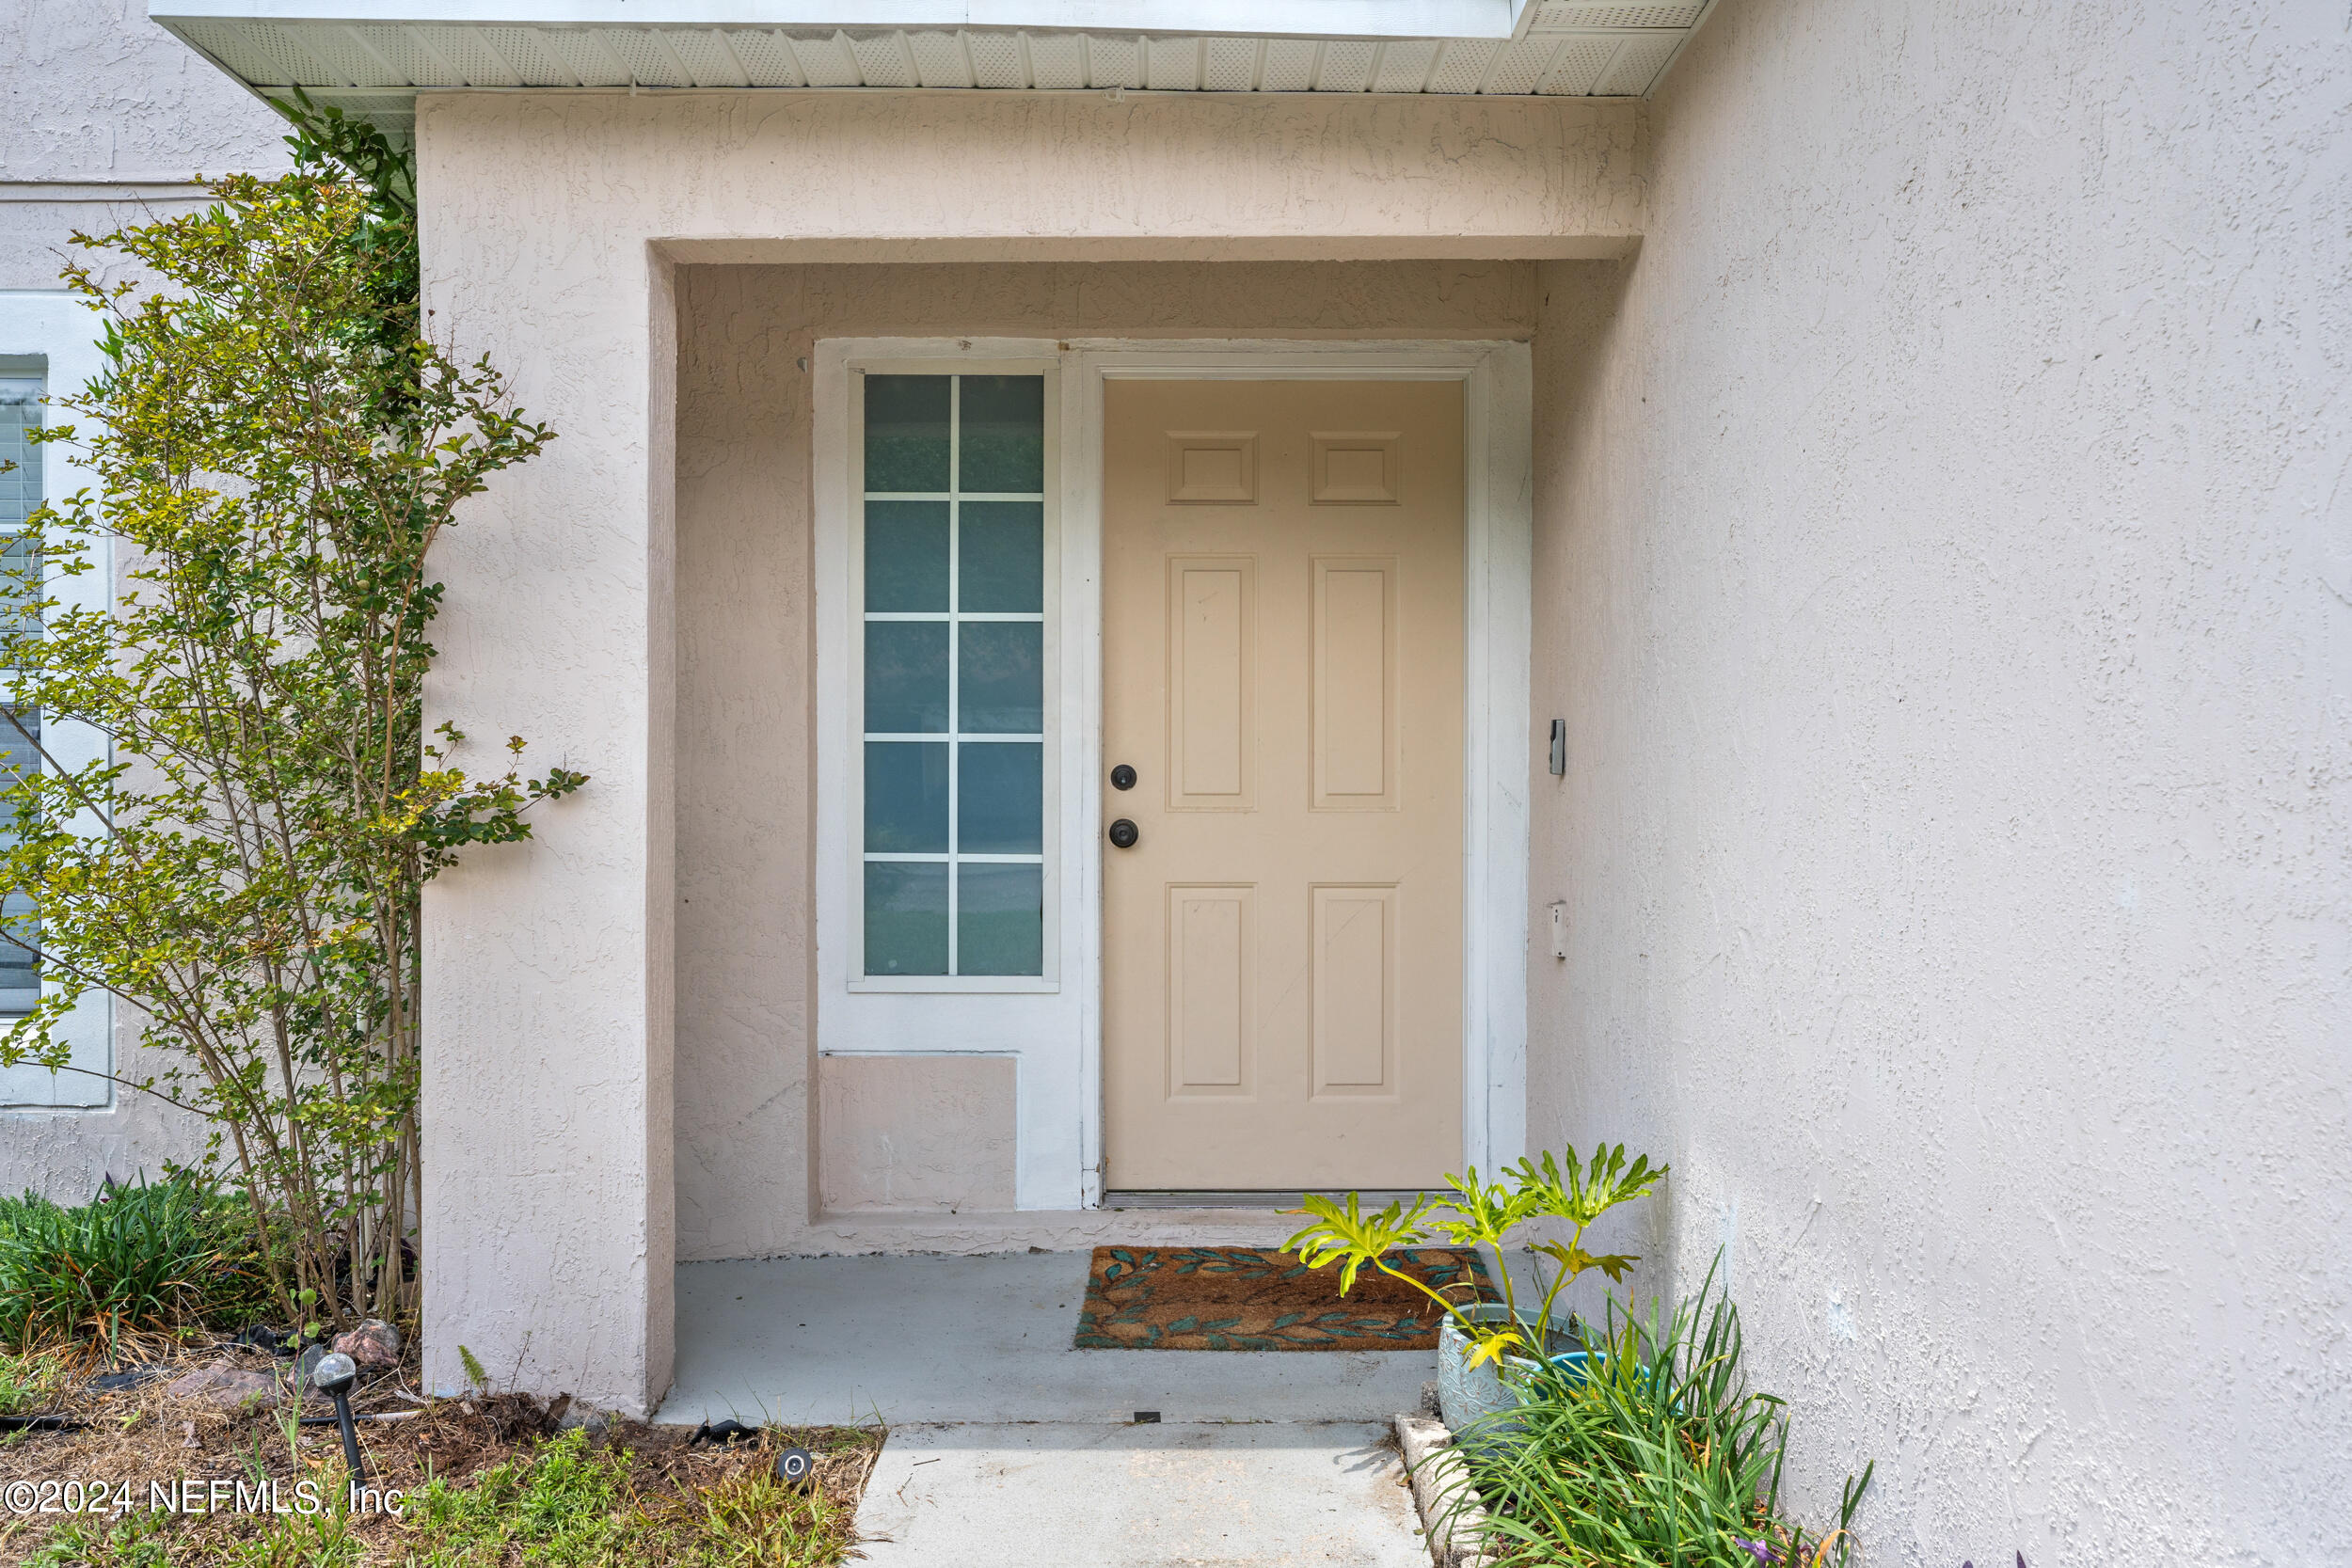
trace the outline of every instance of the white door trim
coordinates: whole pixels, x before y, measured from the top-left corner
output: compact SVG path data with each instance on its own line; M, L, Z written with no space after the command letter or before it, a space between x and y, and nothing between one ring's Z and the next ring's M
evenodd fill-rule
M1069 342L1064 375L1065 534L1088 553L1084 600L1065 599L1072 642L1088 641L1094 714L1101 701L1100 583L1103 493L1104 383L1111 379L1430 379L1465 383L1466 553L1464 1101L1465 1162L1489 1168L1522 1153L1525 1140L1528 800L1532 688L1532 360L1528 344L1511 341L1308 342L1255 340L1192 341L1081 340ZM1103 1156L1099 918L1087 959L1082 1137L1089 1208L1101 1202ZM1092 909L1100 911L1100 786L1075 793L1091 848L1082 871ZM1075 747L1089 781L1101 780L1100 721L1080 728Z
M1104 384L1110 379L1428 379L1464 382L1466 420L1464 1159L1489 1169L1524 1152L1532 605L1532 358L1525 342L930 339L842 339L816 344L815 557L818 641L818 1028L819 1052L974 1052L1018 1056L1016 1206L1045 1211L1099 1207L1103 1193L1101 990L1102 679L1101 595ZM953 1003L963 1026L951 1035L909 1029L893 1041L844 1022L857 1014L845 972L828 957L841 952L852 816L844 764L850 717L845 687L827 673L846 668L852 626L848 414L851 366L880 360L961 363L1041 357L1058 359L1060 702L1089 721L1066 725L1057 771L1063 786L1060 990L1056 997L888 998L892 1004ZM1030 1012L1050 1003L1057 1038L1041 1038ZM1005 1026L992 1026L975 1013L1002 1008Z

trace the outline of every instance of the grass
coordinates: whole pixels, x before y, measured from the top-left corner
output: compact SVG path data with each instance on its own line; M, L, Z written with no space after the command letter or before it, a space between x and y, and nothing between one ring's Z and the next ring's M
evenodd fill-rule
M693 1445L686 1430L623 1424L600 1433L554 1431L548 1407L522 1394L480 1394L417 1404L401 1397L388 1372L363 1395L372 1410L409 1412L405 1419L360 1428L369 1485L403 1493L401 1512L175 1514L135 1504L131 1513L76 1517L0 1514L0 1563L54 1568L834 1568L851 1559L856 1505L883 1434L864 1429L769 1429L743 1446ZM127 1391L77 1390L71 1401L86 1430L0 1437L0 1486L66 1475L111 1483L129 1481L143 1500L149 1480L238 1482L283 1499L346 1497L340 1439L330 1428L300 1428L294 1410L204 1413L153 1383ZM776 1451L794 1442L817 1454L815 1489L801 1493L772 1479Z
M418 1502L406 1523L431 1544L424 1553L405 1559L417 1568L485 1568L515 1561L562 1568L624 1563L692 1565L757 1564L764 1568L826 1568L848 1560L854 1508L818 1492L803 1494L778 1483L765 1466L751 1467L707 1489L652 1501L638 1497L628 1449L593 1449L578 1429L540 1445L535 1453L497 1465L462 1489L436 1480Z
M9 1354L0 1351L0 1415L40 1414L54 1407L72 1385L72 1370L64 1355L54 1352Z
M22 1199L0 1199L0 1346L21 1351L90 1341L111 1358L130 1340L163 1336L193 1323L232 1323L248 1320L267 1307L266 1279L251 1251L252 1227L241 1200L216 1194L184 1174L117 1190L89 1205L66 1208L29 1193Z
M197 1531L167 1513L136 1512L118 1517L66 1520L23 1560L25 1568L834 1568L851 1558L855 1500L832 1487L802 1493L775 1481L767 1464L747 1465L710 1486L670 1495L645 1485L629 1449L595 1446L576 1428L457 1482L434 1479L394 1522L332 1512L248 1520L249 1528ZM343 1473L336 1466L321 1483L326 1496L341 1496ZM871 1447L865 1434L850 1434L849 1447Z
M1700 1292L1662 1326L1654 1313L1646 1324L1613 1306L1603 1326L1586 1329L1587 1348L1604 1357L1594 1373L1547 1365L1530 1380L1518 1407L1475 1423L1456 1437L1465 1464L1451 1509L1481 1501L1488 1513L1485 1550L1508 1568L1608 1564L1610 1568L1809 1568L1846 1563L1851 1547L1851 1523L1872 1471L1848 1481L1837 1528L1816 1538L1784 1516L1779 1493L1788 1431L1783 1401L1746 1387L1738 1313L1710 1273Z

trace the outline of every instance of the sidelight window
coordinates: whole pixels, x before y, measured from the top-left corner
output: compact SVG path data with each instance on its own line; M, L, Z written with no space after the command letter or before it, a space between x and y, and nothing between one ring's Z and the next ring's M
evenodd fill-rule
M869 374L863 379L863 972L868 976L1039 976L1044 973L1045 779L1044 380L1041 375Z

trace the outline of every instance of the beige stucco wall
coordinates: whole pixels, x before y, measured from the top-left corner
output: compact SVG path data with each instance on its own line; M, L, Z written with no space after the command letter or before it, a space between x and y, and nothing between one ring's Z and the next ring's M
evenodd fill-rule
M1534 906L1569 902L1571 957L1536 960L1529 1008L1535 1138L1626 1140L1675 1164L1644 1245L1686 1290L1725 1246L1757 1383L1793 1400L1795 1496L1819 1523L1849 1469L1879 1462L1862 1528L1871 1563L2309 1563L2352 1560L2352 1524L2328 1500L2352 1481L2344 1328L2352 1316L2352 509L2345 392L2352 367L2352 44L2340 8L2276 1L2241 7L1747 0L1720 7L1654 103L1649 232L1599 309L1549 266L1539 360L1535 717L1569 720L1567 777L1534 776Z
M707 681L672 628L704 622L673 574L739 548L723 537L674 539L675 508L765 480L685 449L670 463L671 290L682 261L1175 260L1290 261L1620 254L1641 225L1640 117L1626 105L1473 99L1107 99L1037 95L557 94L426 95L418 118L427 292L433 325L467 355L487 352L512 374L518 402L562 433L547 456L494 483L439 550L448 589L428 707L485 742L519 731L539 766L561 761L596 776L581 795L540 815L532 843L474 857L427 893L425 1115L437 1148L424 1175L427 1380L453 1387L460 1342L518 1383L639 1411L669 1383L672 1274L682 1212L724 1251L773 1245L772 1229L723 1212L708 1180L674 1174L673 1026L755 1053L778 1033L785 1046L729 1093L767 1116L687 1126L723 1163L731 1148L768 1150L808 1067L790 1052L792 978L779 967L728 1021L726 993L686 973L687 1018L672 1010L699 847L678 832L669 789L700 787L675 762ZM745 747L725 767L772 779L780 762ZM1073 325L1094 320L1083 282L1063 281ZM785 659L779 632L764 629L751 657ZM781 868L795 850L773 838L752 850ZM1319 326L1346 318L1317 299L1300 307ZM790 1168L806 1212L809 1149ZM792 356L743 355L769 376ZM708 1091L688 1082L675 1103L698 1106Z
M1535 322L1535 275L1533 263L1406 261L1345 263L1041 263L682 267L678 536L677 1246L682 1259L830 1250L839 1243L811 1221L832 1203L810 1200L812 1162L840 1170L838 1140L810 1141L812 1051L809 687L810 375L801 368L820 336L1016 336L1525 337ZM909 1106L898 1136L944 1150L1000 1130L959 1119L977 1102L963 1100L943 1117ZM888 1203L862 1196L852 1208L946 1209L905 1188Z

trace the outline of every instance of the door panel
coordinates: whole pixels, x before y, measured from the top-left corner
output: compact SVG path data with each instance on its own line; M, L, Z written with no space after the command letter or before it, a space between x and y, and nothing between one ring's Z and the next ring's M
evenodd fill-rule
M1136 769L1135 788L1104 788L1104 819L1131 818L1140 832L1132 848L1104 848L1105 1183L1113 1189L1297 1190L1428 1186L1458 1164L1461 1134L1463 663L1462 409L1458 383L1111 382L1104 390L1104 765Z
M1170 690L1168 729L1170 749L1169 804L1172 809L1248 810L1255 736L1253 706L1256 562L1250 559L1170 559L1168 564Z
M1246 1093L1251 1028L1251 888L1179 886L1169 889L1168 1038L1173 1045L1170 1095Z
M1313 726L1314 803L1315 809L1394 809L1395 800L1388 786L1392 770L1391 754L1395 733L1394 561L1325 558L1314 562Z

